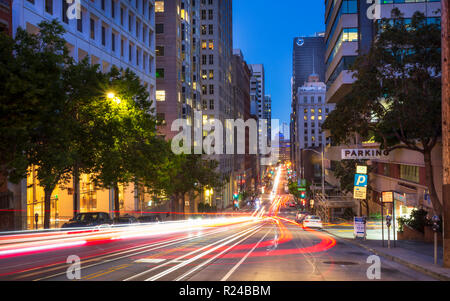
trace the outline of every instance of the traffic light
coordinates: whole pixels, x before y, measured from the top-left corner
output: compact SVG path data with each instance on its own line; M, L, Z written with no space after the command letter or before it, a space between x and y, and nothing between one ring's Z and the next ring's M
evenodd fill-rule
M306 200L306 191L301 191L300 198L304 200L305 198Z

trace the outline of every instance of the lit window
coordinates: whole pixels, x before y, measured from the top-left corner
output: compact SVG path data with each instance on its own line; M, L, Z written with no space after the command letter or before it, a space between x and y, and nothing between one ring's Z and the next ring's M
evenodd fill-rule
M155 11L156 13L160 13L164 12L164 1L155 1Z
M161 101L161 102L166 100L166 94L165 90L157 90L156 93L156 99L157 101Z

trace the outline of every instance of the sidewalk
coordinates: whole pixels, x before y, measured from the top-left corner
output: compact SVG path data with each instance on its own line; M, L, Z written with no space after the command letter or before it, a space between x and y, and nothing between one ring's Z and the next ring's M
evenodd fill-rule
M391 248L387 248L387 235L385 232L385 243L383 248L382 244L381 235L381 230L372 229L368 229L367 234L367 240L355 240L353 237L353 229L349 227L336 226L338 227L328 226L324 230L329 233L350 243L355 244L375 254L404 265L412 269L426 274L443 281L450 281L450 269L442 267L442 258L443 250L442 246L438 246L438 265L434 265L434 246L432 243L428 243L416 241L396 241L396 248L391 240Z

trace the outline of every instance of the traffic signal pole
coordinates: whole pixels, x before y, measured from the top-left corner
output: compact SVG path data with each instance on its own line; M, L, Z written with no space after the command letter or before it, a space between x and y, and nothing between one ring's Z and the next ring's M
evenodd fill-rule
M450 19L449 9L450 5L450 0L441 0L442 16L442 28L442 99L443 123L442 139L443 143L443 248L443 262L445 267L450 268Z

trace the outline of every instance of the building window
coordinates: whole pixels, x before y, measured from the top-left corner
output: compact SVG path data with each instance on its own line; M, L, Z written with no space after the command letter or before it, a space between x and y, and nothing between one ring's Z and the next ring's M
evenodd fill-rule
M90 38L94 40L95 40L95 20L92 18L90 18Z
M101 0L101 9L104 10L105 10L105 0Z
M212 55L209 55L209 64L212 65L214 64L214 55L210 54Z
M112 0L111 3L111 16L114 20L115 16L115 6L116 4L114 0Z
M129 62L132 62L132 45L130 42L129 47L128 53L129 55Z
M121 39L121 47L120 45L121 49L121 57L125 56L124 55L124 41L125 40Z
M207 89L206 85L202 85L202 94L205 95L207 94Z
M53 14L53 0L45 0L45 11L50 14Z
M163 68L157 68L156 71L156 78L164 79L164 73L165 69Z
M208 47L211 51L212 50L214 49L214 44L213 40L209 40Z
M155 12L158 13L163 13L164 11L164 1L155 1Z
M120 9L120 22L121 26L124 26L124 9L122 6Z
M156 46L155 52L156 54L156 56L164 56L164 46Z
M210 110L214 110L214 99L211 99L209 103L209 108Z
M207 102L206 100L202 100L202 110L207 110L208 109Z
M106 44L106 29L103 25L102 27L101 38L102 45L105 46Z
M209 85L209 93L210 95L214 95L214 85Z
M214 70L210 70L209 73L209 79L212 80L214 79Z
M83 13L84 12L80 11L80 17L81 18L77 19L77 29L79 32L83 32L83 22L82 24L83 18Z
M211 24L207 27L209 27L209 32L208 30L209 35L213 35L214 33L213 28L213 24Z
M160 23L161 24L156 24L155 27L156 34L163 34L164 32L164 24Z
M202 55L202 65L206 65L207 63L207 56L206 55Z
M419 167L415 166L404 165L400 165L400 177L401 179L416 183L418 183L420 182L419 173Z
M156 100L162 102L164 102L166 99L166 91L164 90L157 90L156 93Z
M67 11L69 6L67 2L65 1L67 0L62 0L62 19L64 23L68 24L69 22L67 14Z
M213 10L209 9L211 10L208 10L208 18L209 20L213 20Z
M116 37L114 33L112 33L111 36L111 48L114 53L116 49L115 44Z

